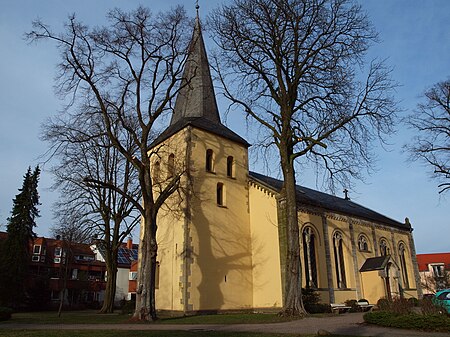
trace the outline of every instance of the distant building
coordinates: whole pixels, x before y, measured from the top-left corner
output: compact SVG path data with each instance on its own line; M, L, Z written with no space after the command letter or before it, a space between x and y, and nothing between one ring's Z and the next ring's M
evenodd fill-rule
M120 301L125 300L131 300L132 298L131 294L129 291L129 281L136 278L137 272L131 273L130 270L131 266L134 261L137 261L138 253L138 244L133 244L132 238L128 238L127 242L122 244L118 251L118 270L117 274L116 285L115 304L120 306ZM105 260L104 256L104 252L98 245L94 243L91 247L95 254L97 260L104 262Z
M430 294L434 293L439 290L447 288L450 286L450 253L433 253L429 254L417 254L417 258L421 280L423 290L425 294Z
M158 214L158 288L156 292L156 307L160 309L183 312L277 308L282 308L284 269L286 254L286 232L284 216L284 201L281 196L282 181L248 170L248 142L221 123L198 17L183 76L191 81L179 92L170 125L151 145L151 163L154 183L164 186L176 173L183 172L181 180L183 195L174 194ZM408 219L400 222L353 202L347 197L341 198L297 185L300 252L302 267L302 286L316 289L324 303L341 303L350 299L365 299L375 304L379 299L397 296L422 297L411 224Z
M104 263L95 259L95 255L88 244L73 243L69 245L67 242L59 238L52 238L38 237L30 243L29 277L26 282L26 287L29 293L39 291L43 297L49 300L49 302L60 302L61 291L64 287L64 272L67 276L66 287L64 294L64 304L69 306L92 305L98 305L103 299L105 287L105 274L106 268ZM7 233L0 232L0 239L7 239ZM46 304L42 302L42 307Z

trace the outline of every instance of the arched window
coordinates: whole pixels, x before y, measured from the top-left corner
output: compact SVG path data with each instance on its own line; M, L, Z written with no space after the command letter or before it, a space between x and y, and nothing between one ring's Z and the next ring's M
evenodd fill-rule
M380 248L380 255L383 256L390 255L390 249L387 243L386 239L381 239L380 242L379 246Z
M402 276L403 284L404 288L409 288L409 283L407 270L406 261L406 249L404 243L400 243L399 246L399 251L400 265Z
M167 165L168 176L169 178L174 176L175 172L175 167L174 158L175 158L174 154L170 154L168 160L168 167Z
M335 232L333 236L333 241L334 251L336 276L338 288L346 288L345 266L344 262L343 245L343 238L342 233L338 232Z
M303 231L302 235L303 243L303 250L304 258L306 287L311 288L318 288L317 277L316 251L315 249L316 241L316 235L311 227L306 227Z
M225 187L223 183L217 183L217 193L216 191L217 199L217 205L221 206L225 206L226 198Z
M214 172L214 153L212 149L208 149L206 152L206 163L205 167L207 172Z
M158 161L154 163L153 170L153 178L154 182L159 182L160 178L160 162Z
M229 177L233 177L235 176L234 167L234 158L232 156L228 156L227 159L227 176Z
M358 248L360 251L367 252L369 251L368 244L368 240L366 236L362 234L358 237Z

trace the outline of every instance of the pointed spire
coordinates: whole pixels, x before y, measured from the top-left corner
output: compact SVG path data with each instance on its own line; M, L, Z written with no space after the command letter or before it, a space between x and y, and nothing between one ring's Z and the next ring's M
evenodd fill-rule
M194 30L190 44L187 58L183 75L183 79L181 84L182 88L178 94L175 104L174 113L171 120L171 125L184 118L197 117L202 117L214 123L221 123L216 100L206 51L203 39L200 21L198 13L198 0L196 6L197 13Z

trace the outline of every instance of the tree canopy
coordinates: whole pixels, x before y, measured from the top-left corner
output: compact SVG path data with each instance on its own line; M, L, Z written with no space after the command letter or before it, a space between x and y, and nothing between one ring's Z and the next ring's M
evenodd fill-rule
M136 171L142 198L136 199L112 184L94 179L89 179L90 186L112 189L126 197L142 215L142 235L139 248L139 264L136 317L147 320L156 319L155 288L156 257L158 248L156 240L157 224L157 213L163 203L178 187L181 174L175 174L167 185L159 193L155 194L151 170L151 157L157 153L149 153L148 147L161 131L161 122L167 114L171 112L173 100L182 86L182 72L187 53L188 42L191 31L190 23L183 8L179 6L169 11L155 14L149 8L139 7L129 13L116 8L107 14L108 23L102 27L92 28L85 25L74 16L70 16L63 33L56 33L39 20L33 23L34 30L27 34L30 41L47 40L55 42L61 54L57 79L58 92L69 101L67 109L77 108L91 114L97 114L102 120L105 134L111 144ZM121 133L116 133L116 125L120 126ZM133 146L130 152L129 140Z
M20 192L13 200L13 208L7 224L7 239L1 244L0 271L0 301L6 305L17 306L26 298L25 289L25 281L27 274L30 255L30 245L35 237L34 227L36 226L35 220L39 215L39 211L37 207L39 204L38 186L40 171L39 165L33 170L29 167L24 177L22 186L19 190Z
M450 190L450 79L445 81L437 83L424 92L424 102L419 103L417 108L406 120L407 125L416 132L410 144L406 146L413 160L418 160L426 164L431 170L431 174L438 182L439 193L443 193Z
M273 148L279 160L284 182L280 206L284 209L281 224L285 228L287 240L283 312L288 315L304 314L301 298L301 271L295 183L297 169L300 175L303 168L314 166L318 173L323 172L329 185L332 189L336 182L348 187L352 178L362 178L362 171L371 169L373 140L384 141L384 137L393 132L396 106L392 93L395 83L389 78L390 70L381 62L375 60L365 65L364 56L371 43L376 41L377 35L369 20L359 5L349 0L233 0L230 5L224 4L210 16L214 39L219 47L215 65L223 85L223 92L233 105L243 109L247 116L262 126L263 134L261 141L264 149Z

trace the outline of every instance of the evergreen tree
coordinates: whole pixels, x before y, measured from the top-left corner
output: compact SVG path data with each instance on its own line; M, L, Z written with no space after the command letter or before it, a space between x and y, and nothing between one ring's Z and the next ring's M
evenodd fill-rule
M35 218L39 216L39 212L37 208L39 204L39 195L37 189L40 171L38 166L32 171L30 166L24 177L23 185L19 192L13 200L13 207L10 218L8 218L7 230L8 236L1 248L0 273L0 300L1 304L16 307L25 301L25 284L28 268L29 256L29 245L36 235L33 230L36 225Z

